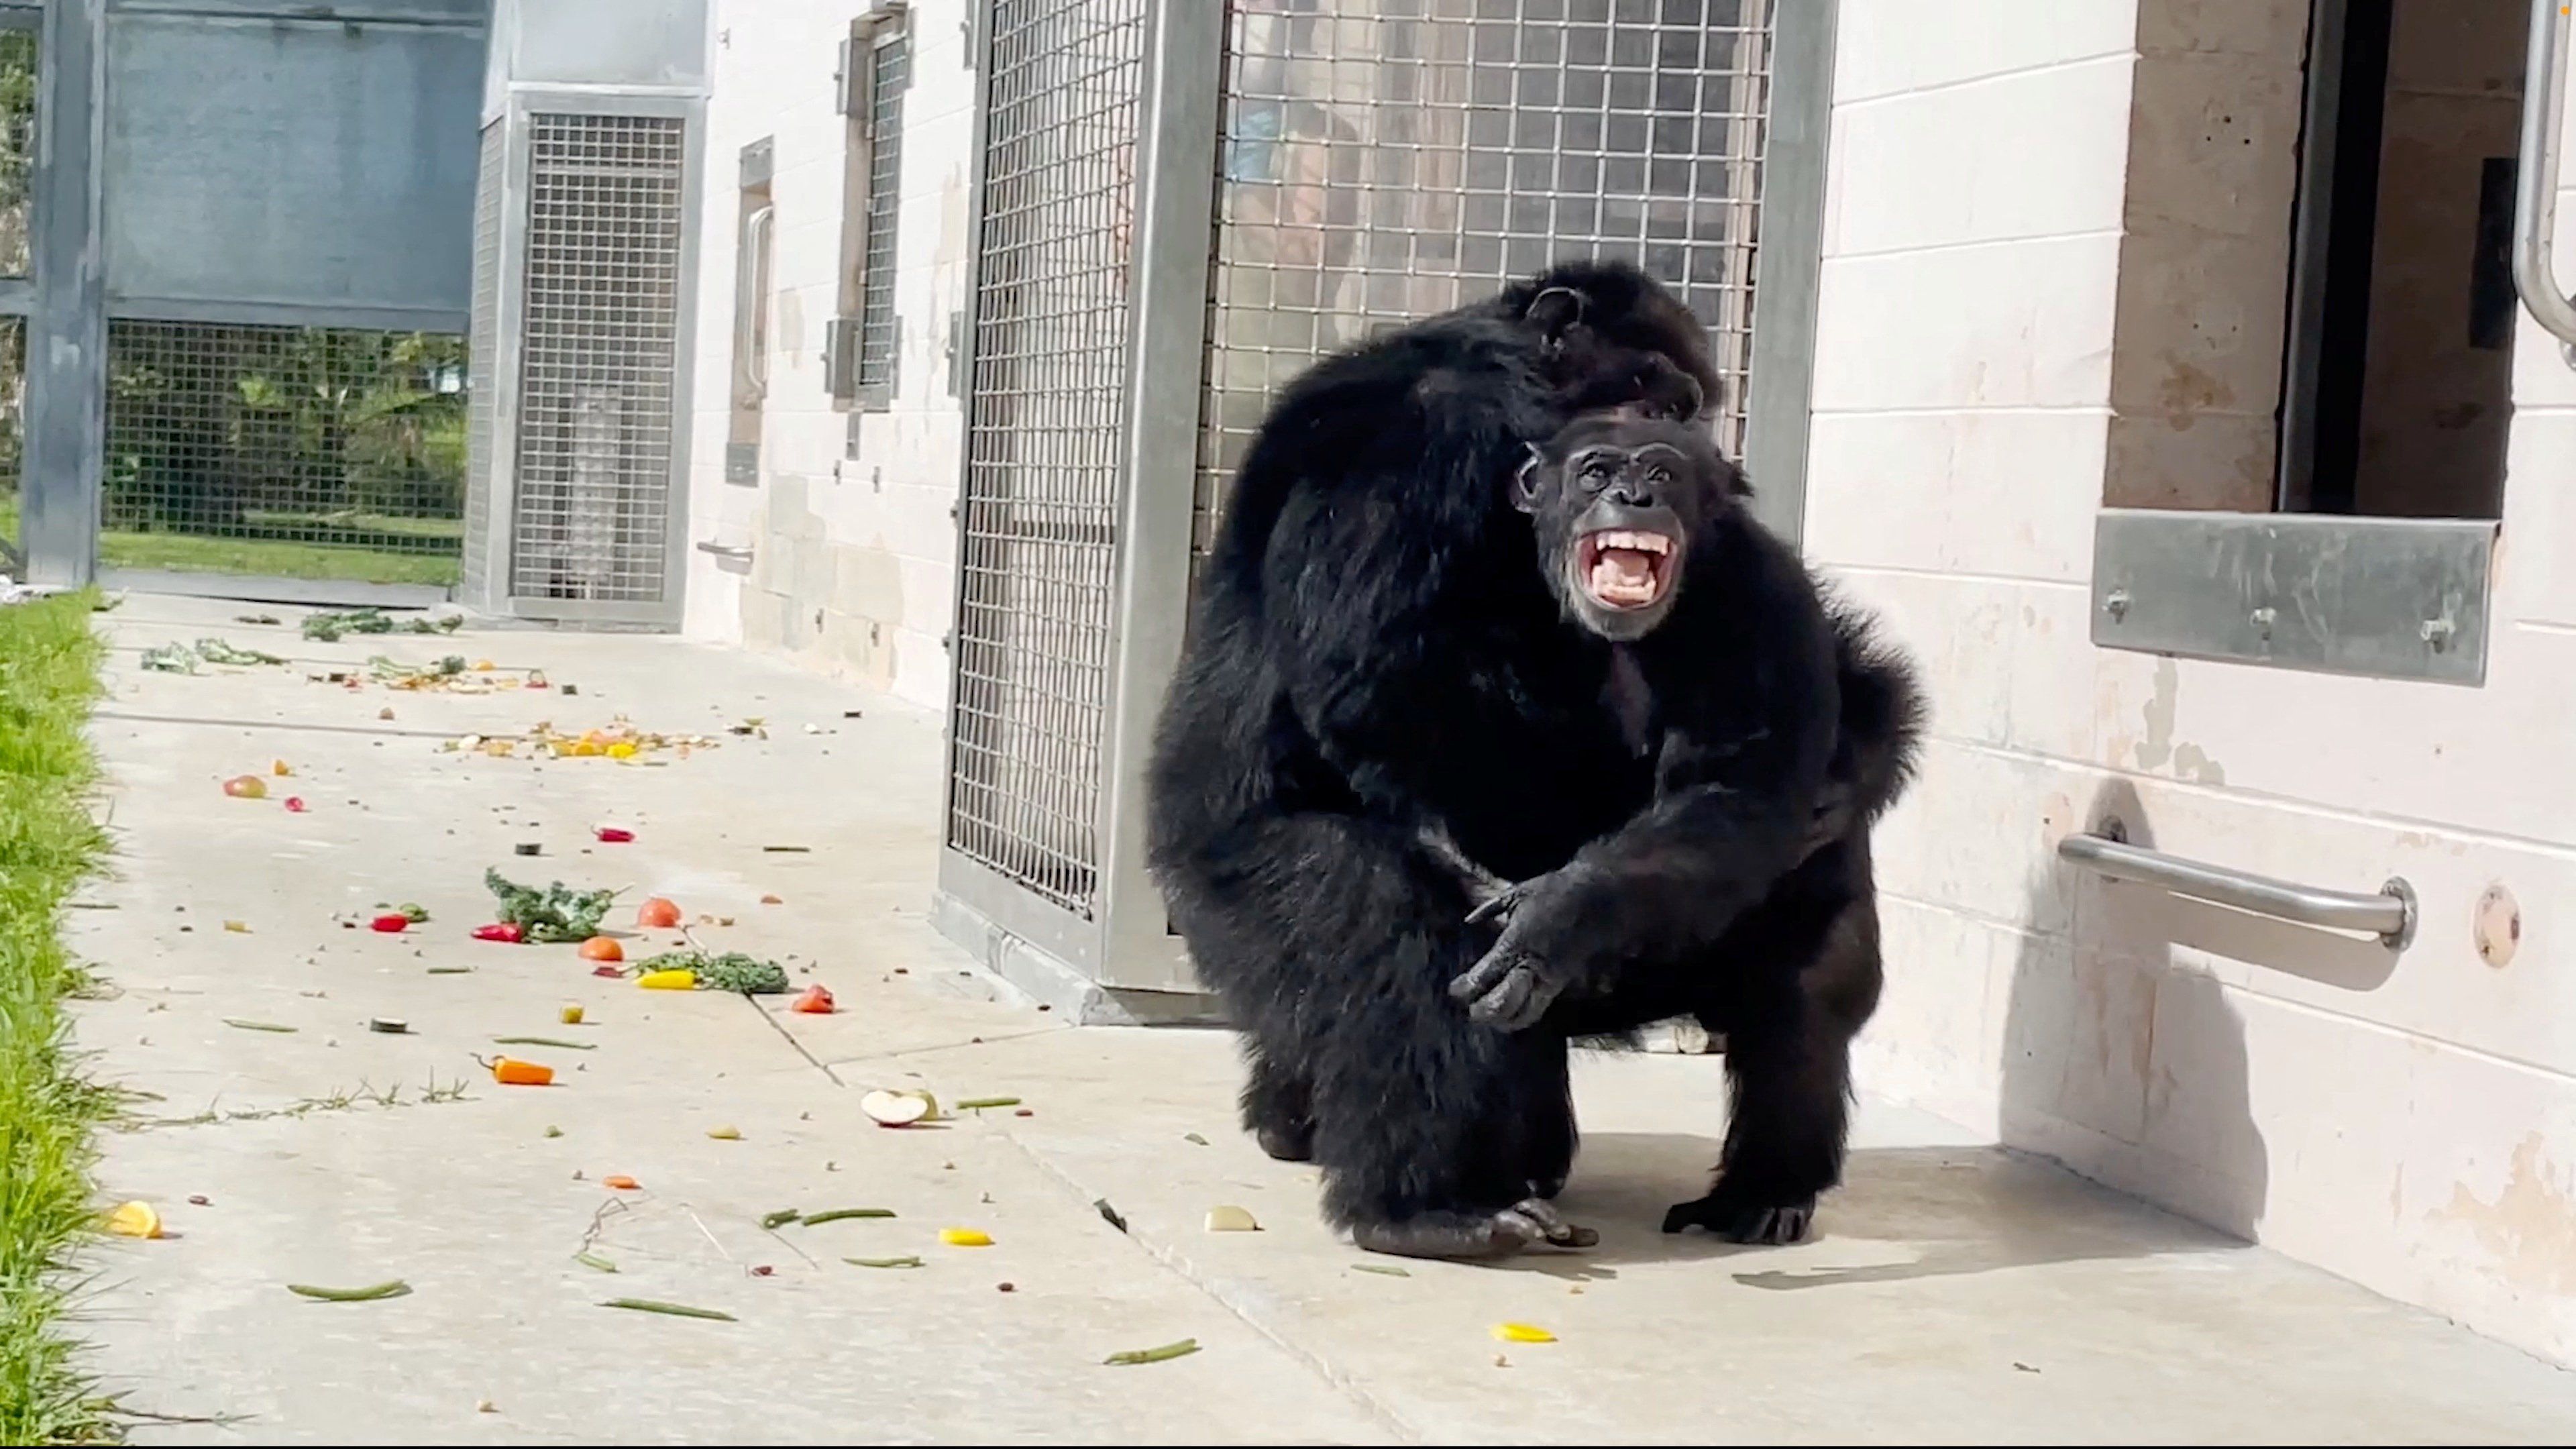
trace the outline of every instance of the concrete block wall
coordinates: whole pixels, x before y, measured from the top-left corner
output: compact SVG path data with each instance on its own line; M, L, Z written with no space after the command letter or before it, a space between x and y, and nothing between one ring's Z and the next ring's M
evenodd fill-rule
M717 0L695 380L686 633L780 655L934 708L944 703L955 566L954 520L964 420L946 366L952 316L964 309L972 248L967 233L974 95L964 30L969 0L913 0L911 82L904 99L895 307L900 328L897 396L888 410L863 414L853 442L849 413L831 402L821 361L826 326L838 307L846 127L835 101L838 48L869 0ZM770 368L757 486L725 482L735 303L737 155L746 143L775 138L773 301ZM753 550L747 564L697 550L697 542Z
M2104 501L2236 507L2267 473L2281 321L2255 301L2277 285L2285 238L2272 187L2296 133L2299 0L1842 0L1806 540L1849 594L1876 607L1925 665L1936 715L1924 778L1880 834L1890 991L1862 1046L1864 1084L1980 1125L2104 1180L2561 1362L2576 1362L2576 844L2576 546L2576 376L2527 319L2519 341L2489 677L2483 689L2352 679L2095 649L2088 640L2092 519ZM2361 891L2403 874L2423 898L2420 938L2403 954L2066 874L2053 863L2057 840L2111 813L2153 847L2270 874ZM2519 945L2501 966L2477 950L2479 901L2492 886L2519 902ZM2566 227L2561 268L2576 275L2576 227Z

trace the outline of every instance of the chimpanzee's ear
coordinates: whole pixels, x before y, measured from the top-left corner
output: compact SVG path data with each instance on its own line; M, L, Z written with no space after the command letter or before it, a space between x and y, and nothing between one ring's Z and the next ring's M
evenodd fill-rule
M1539 503L1540 472L1546 459L1538 445L1532 444L1528 446L1528 455L1515 476L1511 491L1512 502L1517 509L1525 513L1536 513Z
M1562 286L1546 288L1534 297L1525 312L1524 319L1551 343L1558 341L1568 329L1582 321L1588 302L1581 292Z

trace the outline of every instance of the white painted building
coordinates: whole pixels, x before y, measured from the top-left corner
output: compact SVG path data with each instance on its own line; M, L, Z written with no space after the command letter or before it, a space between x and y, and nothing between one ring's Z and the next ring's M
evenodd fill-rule
M1863 1046L1866 1083L2557 1361L2576 1362L2576 984L2567 906L2576 881L2576 371L2511 293L2509 259L2527 0L2395 0L2383 65L2311 25L2367 32L2371 0L1842 0L1828 40L1820 0L1785 0L1768 100L1774 152L1829 114L1808 310L1793 296L1799 219L1771 176L1747 406L1754 457L1803 461L1804 546L1917 653L1937 708L1924 778L1881 834L1890 988ZM860 0L714 0L698 250L685 606L688 633L782 655L952 712L966 382L956 364L976 302L979 30L970 0L918 0L890 21ZM1454 0L1233 0L1163 38L1225 34L1235 56L1226 111L1209 383L1255 397L1315 346L1447 301L1484 264L1459 251L1389 263L1384 196L1460 197L1447 237L1518 236L1514 199L1618 189L1606 173L1477 189L1478 115L1575 114L1574 89L1485 101L1480 75L1583 69L1573 50L1484 52L1510 16L1586 8ZM983 738L1075 786L964 780L956 798L1015 797L1020 816L950 823L957 929L997 966L1069 965L1120 989L1183 986L1131 870L1135 703L1177 639L1178 557L1222 473L1229 404L1136 383L1108 347L1113 408L1080 419L1165 445L1138 453L1098 538L1049 544L1095 562L1099 605L1024 595L992 606L1017 618L1079 613L1011 669L1069 669L1071 682L995 675L993 697L1087 704L1015 716ZM2361 895L2402 877L2419 911L2404 948L2102 880L2059 861L2060 841L2115 820L2129 843L2226 868ZM1127 258L1137 215L1191 203L1176 144L1150 133L1196 104L1150 63L1124 80L1123 141L1086 151L1070 133L1060 203L1115 213L1110 255ZM2199 541L2104 509L2276 512L2501 519L2392 543L2363 525L2272 546L2219 519ZM1022 3L1000 23L1143 27L1147 0ZM874 137L844 112L843 54L895 71L905 78ZM1738 110L1748 51L1703 49L1689 107ZM835 399L835 319L866 327L873 265L881 348ZM2384 164L2335 190L2319 139L2374 135ZM1137 268L1184 263L1165 300L1211 285L1162 229ZM1616 14L1668 42L1688 5L1618 3ZM1109 292L1114 335L1192 359ZM1336 167L1457 152L1464 172ZM1199 422L1207 459L1170 455L1171 418ZM2354 110L2308 79L2331 72L2385 103ZM1702 135L1692 165L1743 166L1747 149ZM1461 88L1447 100L1383 80L1404 69ZM1313 317L1295 346L1243 318ZM1830 66L1797 71L1792 40L1829 46ZM2246 548L2291 549L2250 585ZM1693 172L1689 202L1744 196ZM1646 178L1645 234L1673 193ZM1513 156L1580 151L1557 132Z

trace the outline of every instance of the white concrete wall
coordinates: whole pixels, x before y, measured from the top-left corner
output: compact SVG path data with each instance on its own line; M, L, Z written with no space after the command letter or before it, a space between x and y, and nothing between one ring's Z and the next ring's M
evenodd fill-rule
M821 360L825 326L838 305L846 123L834 103L837 48L867 0L717 0L699 310L689 538L755 550L748 568L691 548L685 632L770 652L937 707L945 698L955 550L951 516L959 475L963 412L950 391L945 355L952 313L962 310L969 281L967 225L973 90L962 28L968 0L913 0L912 81L905 99L895 308L901 324L898 394L890 410L864 416L855 450L849 446L848 414L831 403ZM774 135L775 281L771 364L758 486L727 484L724 475L733 332L739 149Z
M1891 987L1864 1045L1864 1083L1984 1125L2095 1176L2565 1363L2576 1355L2576 803L2576 373L2524 322L2488 682L2480 689L2352 679L2095 649L2087 640L2092 523L2107 489L2135 503L2187 499L2196 449L2219 498L2267 469L2279 322L2237 302L2281 238L2264 199L2280 154L2280 66L2298 42L2273 0L1842 0L1807 542L1853 595L1878 607L1926 667L1936 715L1925 777L1880 835ZM2123 887L2073 882L2052 864L2055 842L2108 810L2161 850L2362 891L2401 874L2422 894L2421 937L2401 956ZM2487 965L2472 940L2475 903L2494 884L2520 902L2522 939L2509 965ZM2143 177L2197 177L2189 194L2152 194ZM2222 134L2241 163L2201 164Z

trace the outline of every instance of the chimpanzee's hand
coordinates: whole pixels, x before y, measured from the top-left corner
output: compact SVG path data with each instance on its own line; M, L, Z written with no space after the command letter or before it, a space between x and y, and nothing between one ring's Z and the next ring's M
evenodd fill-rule
M1501 924L1501 932L1485 956L1448 986L1452 998L1468 1005L1471 1019L1509 1032L1535 1025L1575 980L1560 952L1544 948L1540 939L1557 913L1550 909L1550 898L1563 893L1568 886L1563 871L1510 886L1469 914L1469 924Z

